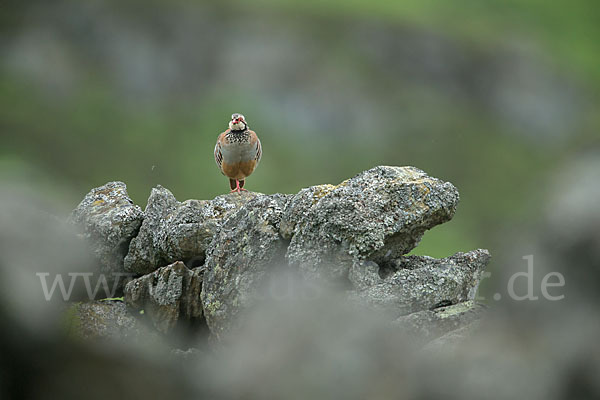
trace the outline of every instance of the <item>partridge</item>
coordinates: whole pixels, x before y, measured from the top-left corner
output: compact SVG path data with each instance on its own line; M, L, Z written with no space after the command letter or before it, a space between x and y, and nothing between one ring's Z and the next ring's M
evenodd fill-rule
M236 192L247 191L244 188L245 180L255 169L260 161L262 154L261 144L256 133L250 129L243 115L237 113L233 114L229 123L229 128L219 135L217 141L214 151L215 160L219 168L224 175L229 178L231 192Z

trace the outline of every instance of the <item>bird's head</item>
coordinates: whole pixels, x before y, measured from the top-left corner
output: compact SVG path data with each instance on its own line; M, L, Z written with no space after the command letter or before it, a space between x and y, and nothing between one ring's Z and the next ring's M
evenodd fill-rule
M247 129L247 124L245 120L245 117L241 114L235 113L231 115L231 120L229 123L229 128L232 130L243 131Z

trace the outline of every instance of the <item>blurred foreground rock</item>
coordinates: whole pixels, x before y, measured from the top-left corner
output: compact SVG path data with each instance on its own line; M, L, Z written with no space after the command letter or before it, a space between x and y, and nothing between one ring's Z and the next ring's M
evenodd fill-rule
M128 309L138 316L141 310L161 334L171 334L175 327L206 323L213 338L219 339L239 329L242 317L263 300L275 300L278 295L289 295L286 283L277 280L279 275L294 276L303 281L337 291L353 304L384 315L396 326L413 335L431 340L472 323L481 315L482 309L473 300L483 271L490 257L486 250L476 250L441 259L422 256L403 256L418 245L425 231L452 218L459 200L458 190L451 184L431 177L416 168L380 166L364 172L337 185L321 185L303 189L297 195L248 193L221 195L212 200L188 200L180 203L165 187L153 188L144 213L126 198L117 196L110 204L124 204L132 222L127 230L118 225L112 230L104 228L119 220L114 207L95 208L96 197L112 184L93 190L74 213L95 235L100 252L116 259L112 264L137 276L124 290ZM124 184L117 184L118 193L124 193ZM125 254L122 243L129 243L129 251ZM112 251L118 241L120 252Z

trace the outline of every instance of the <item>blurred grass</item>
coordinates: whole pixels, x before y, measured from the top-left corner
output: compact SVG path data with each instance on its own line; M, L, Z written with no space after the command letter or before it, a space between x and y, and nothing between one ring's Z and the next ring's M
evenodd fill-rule
M458 0L450 1L428 0L407 0L403 1L381 0L373 0L366 2L359 0L258 0L259 4L266 8L282 8L290 12L302 12L319 15L337 16L343 18L375 19L387 22L410 24L427 27L434 30L463 40L495 46L511 40L519 41L528 38L524 44L529 45L536 43L541 44L555 63L562 68L573 69L574 73L581 76L583 82L590 82L600 89L600 53L598 49L598 38L600 38L600 8L596 0L559 0L555 1L537 0Z

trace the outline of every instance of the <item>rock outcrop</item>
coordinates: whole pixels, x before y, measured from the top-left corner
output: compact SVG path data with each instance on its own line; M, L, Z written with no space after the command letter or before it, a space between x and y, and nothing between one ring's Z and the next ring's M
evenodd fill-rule
M322 279L336 279L345 276L352 265L367 259L379 263L407 253L419 243L425 231L452 218L459 200L458 190L451 184L428 176L422 171L412 167L390 167L382 166L366 171L336 186L324 185L302 190L293 200L285 211L282 224L282 235L292 239L287 254L290 263L297 264L304 275Z
M355 283L356 290L352 291L351 297L365 303L392 313L398 316L422 310L433 309L440 306L460 303L474 299L481 277L482 273L490 258L489 251L480 249L466 253L458 253L448 258L436 259L425 256L408 256L402 257L394 263L399 268L384 278L379 277L379 271L372 266L368 268L354 267L349 279Z
M225 195L219 196L212 200L189 200L182 202L178 202L171 192L160 185L153 189L149 198L144 212L145 216L139 233L136 238L132 240L128 253L124 261L125 271L137 274L145 274L176 261L183 261L190 267L201 266L204 262L206 251L223 219L240 207L246 201L257 194L245 192L240 196Z
M271 269L283 266L286 243L279 234L279 225L284 208L290 196L277 194L272 196L260 195L244 204L239 210L228 217L215 237L208 252L206 270L202 294L202 299L207 323L213 334L219 336L221 332L228 330L241 310L252 305Z
M90 246L92 251L100 266L99 273L104 274L107 282L111 283L117 280L120 286L126 282L123 278L124 268L124 259L128 252L131 240L137 235L143 220L144 214L139 206L135 205L128 195L125 184L121 182L110 182L102 186L91 190L71 214L69 219L81 233Z
M203 316L203 310L200 298L204 269L200 267L192 270L188 269L183 262L176 262L168 266L162 267L151 273L131 281L126 285L124 298L128 307L135 311L143 311L150 319L155 328L163 334L168 334L177 326L179 322L192 323L200 321Z
M217 339L237 330L244 313L269 295L267 287L279 272L293 274L306 283L317 283L339 291L350 304L357 304L361 310L381 312L396 326L419 337L433 340L476 321L483 311L473 300L483 271L490 257L486 250L476 250L439 259L423 256L406 256L420 241L425 231L452 218L459 200L458 190L451 184L431 177L416 168L381 166L364 172L337 185L321 185L303 189L297 195L247 193L221 195L212 200L177 201L171 192L160 186L153 189L144 212L132 204L124 191L124 185L112 183L92 191L73 214L73 219L83 223L96 241L96 250L107 265L139 276L125 286L125 303L136 315L142 310L158 332L169 334L177 327L206 323L212 336ZM119 212L129 217L121 218Z
M417 338L421 342L426 343L439 338L449 333L466 327L479 320L483 315L485 311L485 307L472 300L469 300L458 304L441 307L431 310L423 310L400 317L392 323L413 338Z
M146 339L152 339L156 334L148 327L142 323L133 315L127 311L125 304L122 300L114 299L98 301L74 303L67 312L65 320L65 328L70 336L86 339L121 342L134 341Z

